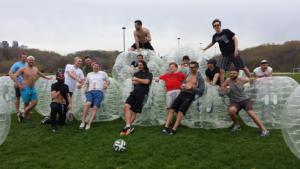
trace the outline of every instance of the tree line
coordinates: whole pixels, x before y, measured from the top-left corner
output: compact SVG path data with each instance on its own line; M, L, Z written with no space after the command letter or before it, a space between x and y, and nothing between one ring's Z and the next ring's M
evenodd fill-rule
M101 70L106 70L111 73L116 57L122 52L115 50L116 51L94 50L90 50L80 51L68 54L64 56L52 51L43 51L36 49L31 49L9 48L4 48L0 47L0 73L7 74L10 69L14 63L20 61L19 57L21 53L25 53L29 56L35 56L35 66L37 66L39 70L43 70L45 74L51 72L56 73L59 68L65 68L66 64L74 64L74 57L79 57L83 59L81 68L85 67L84 56L90 56L93 61L98 61L101 65Z
M20 61L19 56L22 53L26 53L28 57L31 55L35 57L35 66L47 73L51 72L56 73L58 68L65 68L66 64L74 64L74 57L79 57L83 59L83 62L81 68L85 65L84 58L86 56L90 56L92 60L100 62L101 66L101 70L106 70L111 73L116 58L122 51L89 50L79 51L72 53L63 56L55 52L51 51L43 51L36 49L26 49L28 50L17 48L4 48L0 47L0 73L6 74L14 63ZM274 72L292 71L294 67L295 68L300 66L300 41L288 41L283 44L279 45L273 44L263 44L259 46L248 48L240 51L242 57L246 65L251 72L260 65L260 60L268 60L269 66L273 68ZM217 61L219 66L220 62L221 55L218 55L214 57ZM233 68L233 64L230 66Z

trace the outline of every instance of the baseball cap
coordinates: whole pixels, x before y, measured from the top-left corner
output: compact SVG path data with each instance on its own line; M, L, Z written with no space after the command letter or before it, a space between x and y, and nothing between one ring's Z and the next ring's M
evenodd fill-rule
M217 63L218 62L214 59L208 59L210 60L206 60L208 64L212 64L216 65Z
M28 56L27 59L27 60L31 58L34 60L36 59L32 56Z

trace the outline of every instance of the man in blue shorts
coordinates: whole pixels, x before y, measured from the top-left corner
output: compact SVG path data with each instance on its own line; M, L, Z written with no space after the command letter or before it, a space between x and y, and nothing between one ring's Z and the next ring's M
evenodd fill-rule
M93 72L87 74L86 82L85 87L85 92L87 93L86 98L86 104L84 109L82 121L79 127L79 129L84 129L84 125L86 130L89 130L92 122L96 114L98 108L100 108L100 105L102 101L104 95L103 93L103 89L107 89L107 87L110 82L110 81L106 73L102 71L99 71L100 67L100 63L96 62L94 62L93 67ZM87 115L90 107L92 107L93 108L89 123L85 126L85 121Z
M24 53L23 52L20 56L21 61L17 62L12 66L10 71L9 72L9 76L10 76L12 80L13 78L14 73L16 73L19 69L28 65L27 60L27 55ZM20 99L21 95L20 90L18 87L16 82L14 82L14 86L16 94L15 105L16 110L16 114L17 116L19 115ZM18 80L21 85L23 80L22 76L18 76Z
M18 84L24 104L24 113L19 113L18 119L21 124L24 117L25 116L27 116L27 122L30 123L32 122L29 115L30 110L32 110L37 104L37 95L35 87L34 87L36 79L36 76L39 75L39 76L49 80L53 78L54 77L47 77L42 73L39 71L37 67L33 66L35 61L33 56L29 56L27 59L28 65L24 67L20 68L18 72L14 74L13 79ZM22 84L18 81L18 77L21 75L23 78ZM29 104L30 100L31 102L30 106Z

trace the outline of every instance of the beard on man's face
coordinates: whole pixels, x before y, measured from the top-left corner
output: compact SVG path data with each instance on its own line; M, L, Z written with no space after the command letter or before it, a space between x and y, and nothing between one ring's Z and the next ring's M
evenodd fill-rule
M231 76L231 79L234 80L238 78L238 76Z
M62 79L57 79L57 82L60 84L64 84L64 81L66 80Z

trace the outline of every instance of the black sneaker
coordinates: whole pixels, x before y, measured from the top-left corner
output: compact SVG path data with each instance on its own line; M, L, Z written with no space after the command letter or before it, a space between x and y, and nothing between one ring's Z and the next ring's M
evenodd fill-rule
M18 119L19 123L22 123L22 121L24 118L22 113L19 113Z
M167 130L168 131L164 134L167 135L172 135L176 134L176 131L172 130L174 129L171 129Z
M39 124L48 124L46 123L50 120L49 117L45 117Z
M159 133L160 134L165 134L167 132L168 128L164 127L163 128Z
M30 118L27 118L27 123L31 123L32 122Z
M59 132L61 131L56 128L56 127L52 127L52 131L55 132Z

